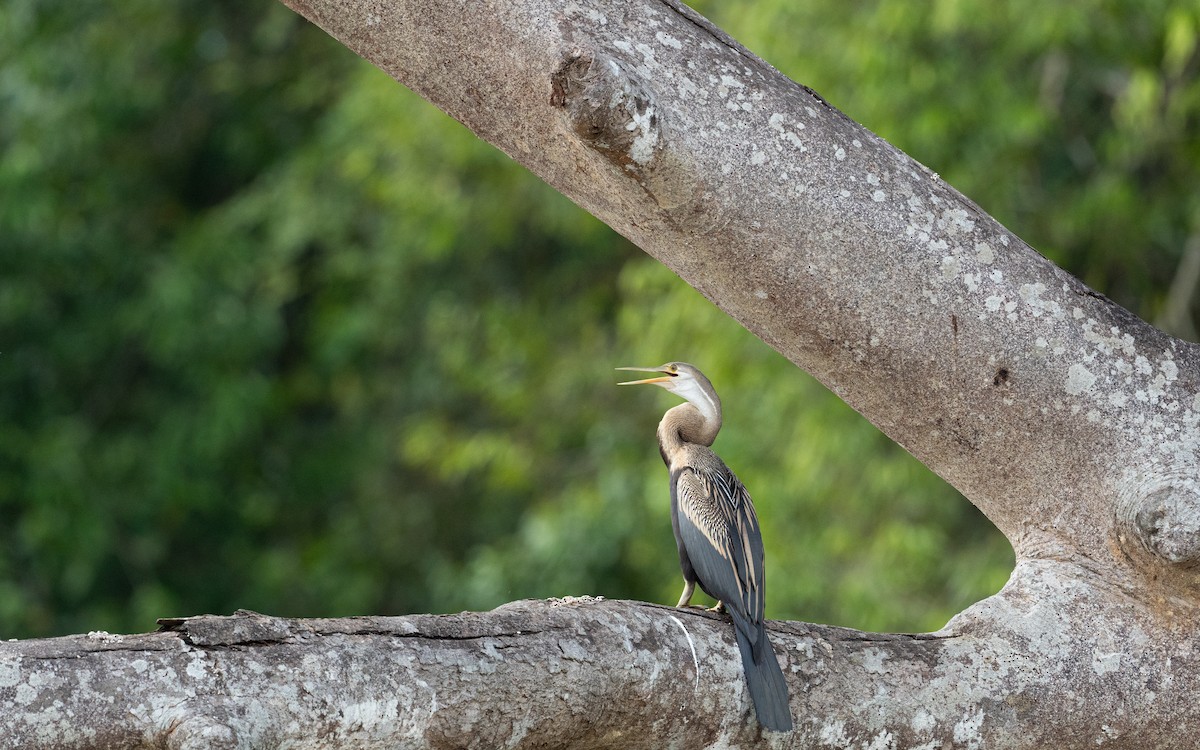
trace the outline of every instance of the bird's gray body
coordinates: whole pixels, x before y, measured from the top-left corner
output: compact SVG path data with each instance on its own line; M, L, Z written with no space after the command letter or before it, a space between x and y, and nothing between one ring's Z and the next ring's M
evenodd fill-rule
M698 584L705 593L723 604L732 619L750 695L761 725L769 729L786 732L792 729L786 684L766 632L764 615L765 601L764 553L761 533L751 498L743 485L718 456L708 448L690 442L676 448L663 448L664 459L670 471L672 521L685 585Z
M686 606L696 585L723 605L732 618L749 692L759 721L767 730L789 731L793 728L786 683L766 633L764 616L765 598L764 550L759 525L750 496L743 485L711 448L721 424L721 404L710 382L694 367L681 363L671 363L653 371L666 373L666 377L637 381L659 384L689 401L667 411L658 428L659 449L670 473L673 527L686 586L678 606Z

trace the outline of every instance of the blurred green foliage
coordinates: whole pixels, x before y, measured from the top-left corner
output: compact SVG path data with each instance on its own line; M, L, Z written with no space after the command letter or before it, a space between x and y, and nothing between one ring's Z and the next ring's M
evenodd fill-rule
M178 0L59 3L11 0L0 7L0 637L150 629L155 617L246 608L293 616L485 609L514 598L590 594L674 602L679 586L665 478L652 433L669 395L616 389L612 367L689 360L707 371L725 399L727 426L716 446L755 495L767 540L771 615L890 630L937 628L956 610L1002 586L1012 562L1009 547L973 507L820 386L730 321L672 275L463 129L278 5ZM1057 262L1146 317L1157 316L1189 238L1200 232L1200 58L1196 4L1115 0L1076 3L727 0L698 7L774 64L933 168Z

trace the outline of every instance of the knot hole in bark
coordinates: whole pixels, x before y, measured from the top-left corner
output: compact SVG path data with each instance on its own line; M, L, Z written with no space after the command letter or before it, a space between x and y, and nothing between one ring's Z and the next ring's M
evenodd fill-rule
M1117 521L1123 526L1122 541L1129 536L1137 539L1139 546L1159 560L1177 568L1191 571L1200 570L1200 487L1193 479L1181 476L1160 479L1143 487L1141 491L1132 494L1122 506L1122 517Z
M661 114L649 87L634 74L631 67L609 56L596 52L575 49L565 54L559 67L552 76L550 104L565 109L573 131L589 146L623 169L636 173L650 170L661 146Z

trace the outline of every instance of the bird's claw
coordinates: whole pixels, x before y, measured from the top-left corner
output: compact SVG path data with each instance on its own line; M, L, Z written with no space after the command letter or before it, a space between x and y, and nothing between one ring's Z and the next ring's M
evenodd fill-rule
M723 602L718 602L717 605L710 607L706 607L702 605L694 604L678 604L676 608L685 609L700 610L706 612L721 614L725 614L727 611Z

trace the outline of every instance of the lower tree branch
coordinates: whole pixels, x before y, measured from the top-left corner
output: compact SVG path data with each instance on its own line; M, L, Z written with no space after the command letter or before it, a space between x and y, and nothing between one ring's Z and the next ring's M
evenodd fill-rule
M1190 746L1199 725L1196 623L1177 623L1176 633L1149 632L1135 605L1087 583L1090 573L1040 562L1040 570L1021 568L1003 592L961 615L938 634L890 635L800 623L773 623L771 637L791 688L795 733L764 736L752 713L728 619L703 611L587 597L511 603L488 613L290 620L251 613L163 620L159 633L125 636L101 634L0 644L0 698L5 746L28 748L166 748L182 750L241 747L365 748L599 748L728 747L935 748L1098 747L1161 748Z

